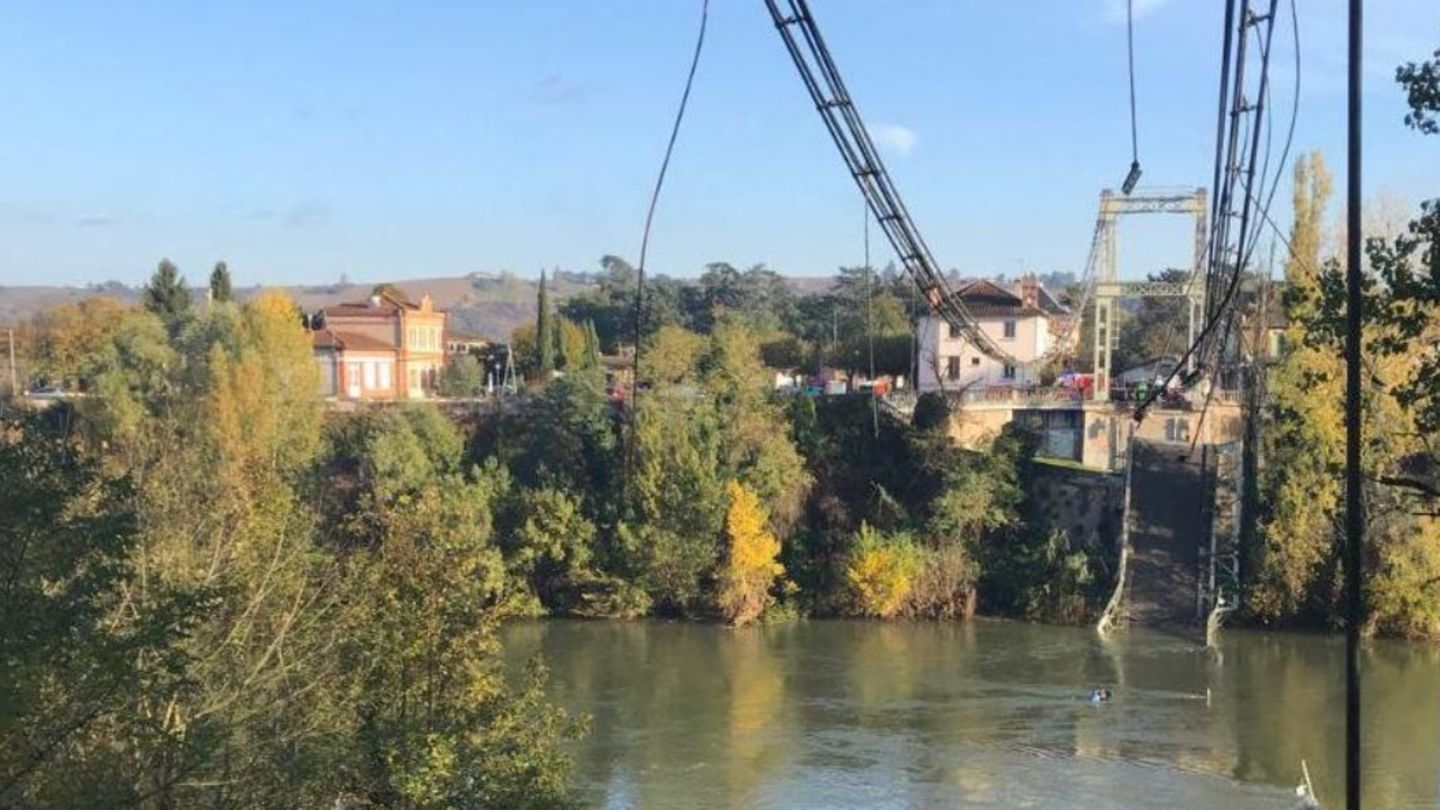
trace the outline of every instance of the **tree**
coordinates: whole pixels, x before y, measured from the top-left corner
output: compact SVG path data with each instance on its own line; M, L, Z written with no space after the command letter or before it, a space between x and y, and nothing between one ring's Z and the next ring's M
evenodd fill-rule
M231 278L227 264L222 261L216 263L209 280L210 298L212 302L219 303L230 302L234 300Z
M90 297L71 304L64 304L37 316L36 323L39 339L38 363L41 374L48 380L80 390L87 390L92 383L97 370L95 359L97 349L110 343L127 313L126 308L112 297Z
M476 397L485 393L487 382L485 368L474 354L466 353L450 357L443 369L440 380L440 394L446 397Z
M184 280L177 268L169 259L162 259L143 292L142 298L145 308L170 323L174 323L188 312L190 305L190 296Z
M1431 60L1418 64L1411 62L1397 68L1396 81L1407 91L1407 102L1410 109L1405 118L1406 125L1424 134L1440 134L1440 49L1436 49Z
M641 371L645 382L653 386L672 386L697 379L699 362L708 344L704 337L679 326L667 325L656 332L646 346Z
M538 359L539 347L535 323L522 323L514 328L511 334L510 347L517 374L524 378L529 378L538 374Z
M1334 529L1341 498L1339 471L1343 464L1343 438L1340 406L1344 399L1342 359L1331 348L1317 343L1311 334L1320 288L1321 244L1326 205L1332 189L1331 177L1319 152L1297 158L1294 169L1293 222L1290 235L1291 253L1285 264L1285 308L1289 323L1284 341L1286 351L1267 379L1271 411L1262 428L1262 470L1261 499L1265 510L1259 525L1260 545L1248 556L1247 608L1259 619L1270 621L1321 618L1329 614L1335 584L1318 581L1323 574L1334 571Z
M725 521L725 555L720 567L718 601L721 614L727 622L737 626L747 624L760 616L773 600L770 589L785 570L776 560L780 551L780 543L768 527L768 516L756 495L742 484L732 480L726 485L730 502Z
M542 379L548 379L551 373L556 367L555 353L558 340L553 322L547 287L546 274L542 269L537 292L536 345L536 370Z
M1126 311L1121 321L1120 340L1110 363L1117 373L1165 356L1178 357L1184 349L1187 336L1185 324L1186 299L1173 297L1139 299L1134 308ZM1148 274L1149 281L1185 284L1190 278L1189 270L1168 269L1161 272Z
M187 773L211 753L204 742L211 733L210 723L198 718L187 736L150 711L190 691L184 672L190 661L182 641L213 603L206 591L154 587L153 598L139 605L126 595L144 586L137 574L138 535L129 481L107 477L94 460L80 458L62 434L36 422L4 422L0 445L0 547L0 689L0 802L7 806L64 807L137 804L155 787L148 761L168 760Z
M846 581L850 589L854 612L858 615L885 618L893 617L901 611L911 594L916 567L917 550L913 537L903 532L887 534L862 523L854 543L845 572Z
M518 694L506 687L495 630L509 591L502 554L493 537L493 505L507 485L496 468L458 474L458 443L450 450L423 442L410 418L401 418L382 429L398 431L393 442L376 436L377 470L440 450L429 470L420 469L405 489L393 489L386 478L360 501L373 539L354 558L344 592L352 595L344 654L353 663L345 689L354 718L358 792L374 805L418 808L495 807L545 808L570 805L566 777L570 763L561 745L580 730L569 717L543 703L543 671L532 671ZM393 462L382 457L399 451Z
M556 342L560 364L567 372L596 367L596 357L589 349L587 330L579 324L567 318L559 317L556 323Z

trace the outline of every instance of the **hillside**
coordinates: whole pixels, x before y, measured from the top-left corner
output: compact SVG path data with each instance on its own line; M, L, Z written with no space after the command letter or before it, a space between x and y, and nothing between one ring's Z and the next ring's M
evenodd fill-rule
M509 274L476 272L461 276L422 278L393 282L414 299L428 293L438 307L451 313L453 330L494 339L507 338L515 327L533 319L538 280ZM0 286L0 324L20 323L48 309L95 295L106 295L131 304L139 302L140 288L113 282L82 287L33 285ZM307 312L342 302L364 300L376 283L358 283L283 287ZM550 278L548 285L552 301L558 303L595 285L591 275L561 272ZM794 277L787 280L799 295L826 291L833 281L827 277ZM260 287L237 288L242 299L257 292ZM205 296L204 288L194 288L191 293L198 301Z
M514 327L534 317L537 281L506 274L474 273L465 276L410 279L395 284L415 299L426 293L433 298L437 306L451 313L453 328L457 331L495 338L508 336ZM48 309L95 295L106 295L131 304L139 302L140 288L112 282L88 287L54 286L0 286L0 323L14 323L26 320ZM342 302L365 300L373 287L373 282L324 285L283 287L307 312ZM562 274L549 283L552 299L559 302L589 287L589 283ZM260 287L238 288L237 295L242 298L255 294ZM205 295L204 288L194 288L191 294L198 300Z

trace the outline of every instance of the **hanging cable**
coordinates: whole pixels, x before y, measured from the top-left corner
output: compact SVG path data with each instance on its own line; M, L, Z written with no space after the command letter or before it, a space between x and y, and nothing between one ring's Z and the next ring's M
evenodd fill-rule
M874 327L873 322L873 269L871 265L869 230L870 211L868 201L862 201L864 262L866 277L866 327L868 350L868 375L871 386L870 399L874 435L878 438L879 434L878 419L878 404L875 388Z
M698 32L682 95L678 105L662 162L659 169L648 207L642 236L637 274L633 320L634 353L632 360L632 378L630 407L633 414L638 402L642 340L645 273L652 225L660 195L682 122L684 118L704 44L708 20L709 0L701 0L701 11Z
M1290 5L1296 54L1296 92L1292 105L1292 116L1276 174L1277 181L1265 190L1266 177L1262 174L1256 179L1261 130L1269 88L1268 68L1277 0L1270 1L1268 14L1257 16L1249 11L1249 2L1242 4L1240 19L1230 19L1231 5L1226 6L1227 24L1238 24L1239 34L1234 60L1236 71L1229 120L1228 154L1221 169L1220 149L1217 153L1216 177L1224 176L1224 182L1217 192L1208 250L1209 265L1206 281L1206 318L1202 330L1164 382L1135 409L1134 419L1143 419L1146 411L1192 357L1198 360L1202 370L1213 363L1216 373L1235 320L1231 308L1245 269L1258 242L1259 231L1264 225L1291 147L1298 110L1300 68L1298 18L1293 0ZM1263 24L1265 30L1254 32L1260 49L1258 95L1253 105L1243 97L1245 54L1251 28ZM1225 259L1230 253L1230 220L1239 219L1232 266L1226 266ZM1222 63L1222 105L1226 96L1223 86L1231 61L1228 57ZM1237 185L1244 194L1237 213L1235 205ZM1243 135L1240 128L1241 117L1246 118ZM1219 383L1218 375L1213 374L1212 385ZM1227 117L1222 108L1221 121ZM1212 297L1223 290L1218 299Z
M1122 185L1122 192L1127 196L1133 191L1141 176L1141 170L1138 158L1138 135L1134 56L1133 17L1133 0L1127 0L1127 42L1130 118L1132 141L1132 164Z

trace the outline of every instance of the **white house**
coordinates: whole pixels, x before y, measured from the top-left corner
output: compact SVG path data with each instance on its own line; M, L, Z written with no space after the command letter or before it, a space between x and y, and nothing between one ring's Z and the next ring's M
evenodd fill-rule
M988 280L968 282L955 292L983 332L997 345L1020 363L1007 365L983 353L948 323L933 314L922 318L918 325L920 348L917 388L920 392L939 390L954 391L1002 386L1021 386L1038 384L1039 368L1022 365L1046 354L1058 336L1053 320L1070 316L1068 312L1031 277L1017 283L1014 291Z

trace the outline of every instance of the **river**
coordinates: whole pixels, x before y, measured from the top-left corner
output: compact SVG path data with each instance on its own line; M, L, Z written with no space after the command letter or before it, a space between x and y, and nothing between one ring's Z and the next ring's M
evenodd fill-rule
M590 715L592 730L576 750L578 780L590 806L618 808L864 808L943 807L1052 808L1291 808L1303 758L1327 807L1343 805L1343 638L1319 635L1226 631L1215 652L1164 634L1134 630L1103 642L1091 630L980 620L965 625L820 621L736 630L695 623L534 621L506 626L506 657L513 666L540 653L551 669L553 698L565 708ZM1367 808L1437 807L1440 766L1440 653L1433 647L1377 641L1363 659ZM1110 686L1114 699L1097 707L1084 699L1089 689Z

